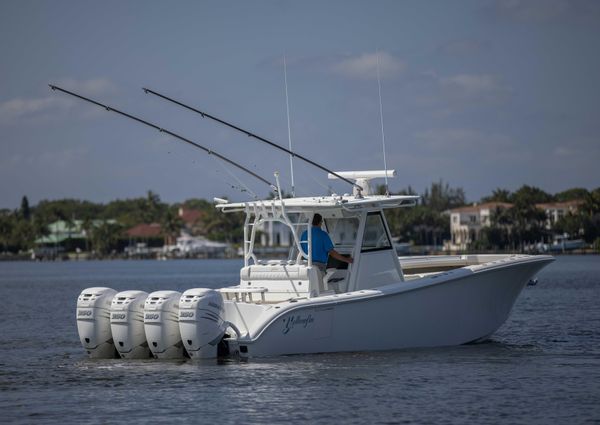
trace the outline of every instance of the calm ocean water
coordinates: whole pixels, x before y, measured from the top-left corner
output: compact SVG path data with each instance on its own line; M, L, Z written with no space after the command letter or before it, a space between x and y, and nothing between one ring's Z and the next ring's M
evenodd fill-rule
M108 286L118 290L141 289L149 292L161 289L184 290L191 287L217 287L236 282L241 261L230 260L32 263L0 263L0 422L9 423L190 423L459 423L492 424L503 423L546 424L600 423L600 256L569 256L560 258L540 273L538 285L524 289L507 323L486 343L450 348L295 356L239 362L216 363L102 360L88 360L78 341L75 319L76 298L82 289L92 286Z

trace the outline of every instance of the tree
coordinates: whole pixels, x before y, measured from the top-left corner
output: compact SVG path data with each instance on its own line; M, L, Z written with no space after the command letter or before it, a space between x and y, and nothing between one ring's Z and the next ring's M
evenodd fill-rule
M210 209L214 209L214 204L204 199L189 199L185 201L184 200L183 206L189 209L204 210Z
M26 196L23 196L21 202L21 206L20 211L22 218L26 220L30 220L31 213L28 200Z
M11 244L11 240L13 232L13 229L16 223L12 216L8 214L2 214L0 217L0 243L2 246L2 251L5 252L9 250Z
M482 227L480 234L480 240L477 245L477 249L492 249L496 250L511 247L514 249L515 243L512 232L514 223L514 214L510 209L497 206L491 213L490 218L490 226Z
M166 209L166 205L161 203L160 196L149 189L145 202L144 220L146 223L150 223L160 221L162 214Z
M508 190L500 188L496 188L498 189L493 190L492 194L493 195L482 198L482 202L500 202L509 203L510 201L511 196L511 192Z
M573 214L569 213L564 216L559 218L553 226L553 231L558 234L562 234L566 233L571 237L578 237L584 230L584 221L586 216L582 214Z
M92 242L95 252L101 255L106 255L117 248L118 241L122 236L123 228L120 224L114 223L105 222L94 228L92 234Z
M448 183L444 183L441 179L439 182L431 184L431 188L425 190L425 192L422 196L422 204L436 211L440 212L465 205L466 201L464 190L461 188L451 188Z
M39 217L38 215L35 215L32 222L33 227L36 239L37 238L39 238L47 236L51 233L49 227L48 228L49 222L45 221L43 217Z
M12 230L12 243L14 247L17 251L24 251L33 248L35 240L35 233L33 225L29 221L23 220L16 220L15 225Z
M183 226L183 222L181 218L174 210L173 208L168 209L161 222L161 231L165 239L165 245L168 245L172 244L172 240L177 237L181 230Z
M545 227L545 223L547 218L545 212L537 208L534 203L527 201L527 196L522 198L518 198L513 207L508 209L506 213L512 223L510 232L513 243L523 249L523 244L535 242L542 240L547 233Z
M524 185L510 196L510 202L514 203L529 204L534 205L532 204L542 203L553 202L554 200L553 196L536 187L528 186L529 185Z
M584 198L584 202L579 209L582 213L587 215L592 216L600 213L600 187L588 193Z
M577 238L582 237L587 243L593 243L600 235L600 187L594 190L589 192L583 189L576 188L561 192L563 199L568 196L578 196L586 192L582 198L574 198L577 199L583 199L583 204L579 205L578 209L576 213L569 213L558 220L553 227L553 232L562 234L565 233L572 237Z
M399 235L401 241L411 241L417 245L438 245L445 239L449 238L450 232L450 227L448 217L425 206L420 205L413 208L406 208L384 211L393 235ZM395 217L389 220L388 217Z
M556 194L554 197L557 202L564 202L568 201L575 200L585 199L589 194L588 190L584 188L572 188Z
M206 211L206 213L203 217L203 227L205 235L212 240L221 241L231 243L240 243L243 239L243 235L244 213L230 213L224 214L214 208L211 209Z
M85 218L82 223L81 227L85 234L85 244L86 252L89 252L90 248L90 244L91 238L93 231L93 225L94 227L93 221L89 218Z

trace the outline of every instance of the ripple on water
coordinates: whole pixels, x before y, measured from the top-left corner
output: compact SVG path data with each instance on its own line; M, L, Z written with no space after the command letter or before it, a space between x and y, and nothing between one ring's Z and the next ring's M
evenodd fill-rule
M209 422L228 423L458 423L581 423L600 419L600 277L600 263L597 257L561 257L540 274L538 286L525 288L506 324L486 342L456 347L381 352L291 356L268 359L217 362L92 360L86 358L79 344L74 318L75 300L82 288L90 286L111 286L118 290L137 288L149 291L167 288L181 290L196 286L218 286L236 282L240 261L129 262L33 263L0 263L0 291L6 307L0 312L0 407L5 422L28 423L90 422L169 423Z

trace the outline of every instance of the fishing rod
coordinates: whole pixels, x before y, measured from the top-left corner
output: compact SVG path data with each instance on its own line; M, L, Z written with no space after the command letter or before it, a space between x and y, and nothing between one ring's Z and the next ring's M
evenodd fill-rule
M142 88L145 93L154 95L184 108L199 114L204 118L208 118L221 124L238 131L250 137L254 138L286 153L293 157L300 159L346 182L354 187L356 187L359 193L364 189L359 185L333 171L332 171L321 165L276 143L241 128L235 125L188 105L152 90L147 88Z
M48 85L53 91L57 90L64 93L88 102L94 104L103 108L110 112L111 111L126 117L157 130L162 133L165 133L177 139L187 143L206 152L207 154L212 155L233 166L251 175L257 179L268 185L277 192L277 187L272 183L247 168L228 158L193 141L145 120L96 101L54 85L50 84Z

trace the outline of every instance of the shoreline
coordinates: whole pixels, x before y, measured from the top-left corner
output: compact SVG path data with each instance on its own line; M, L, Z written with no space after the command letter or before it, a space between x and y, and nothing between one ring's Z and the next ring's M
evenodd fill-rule
M57 258L31 258L31 254L14 254L8 255L0 254L0 262L29 262L33 263L52 262L64 262L109 261L159 261L182 260L242 260L243 256L221 257L210 257L205 256L191 257L135 257L121 256L93 257L83 254L76 254L74 253ZM403 257L410 256L417 256L470 255L503 254L510 254L510 252L502 251L475 251L445 252L418 253L409 253L406 255L398 255ZM524 253L514 252L515 255L521 254L534 255L569 256L589 256L600 255L600 252L589 249L584 250L576 250L564 252L528 253Z

